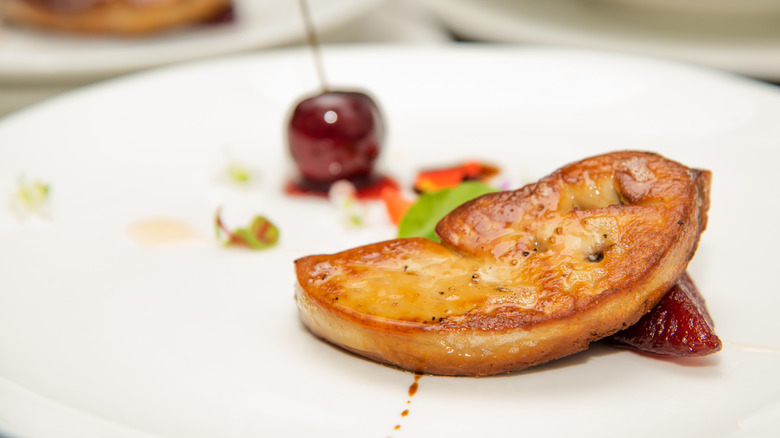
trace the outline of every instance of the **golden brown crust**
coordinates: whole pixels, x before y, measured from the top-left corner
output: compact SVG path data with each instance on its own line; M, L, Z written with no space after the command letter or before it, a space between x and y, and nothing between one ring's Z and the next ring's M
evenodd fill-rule
M10 21L47 29L86 33L123 34L128 35L143 34L205 21L218 16L230 8L232 0L160 0L150 1L128 0L102 0L89 2L69 8L58 8L46 7L46 2L23 0L0 0L0 13L6 19Z
M485 375L521 369L586 349L588 344L632 324L655 305L688 265L708 218L710 172L690 169L654 154L619 151L570 164L538 182L515 191L490 194L460 206L436 226L442 245L425 239L396 239L328 255L310 256L297 260L298 300L303 322L317 335L368 358L420 372L451 375Z

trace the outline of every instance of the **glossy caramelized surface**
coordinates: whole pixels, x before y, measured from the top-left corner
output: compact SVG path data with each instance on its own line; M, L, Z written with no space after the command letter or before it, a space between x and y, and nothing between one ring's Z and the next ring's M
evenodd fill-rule
M425 372L448 374L487 374L521 368L586 348L588 343L634 323L661 298L685 269L706 224L710 172L690 169L656 155L638 152L618 152L584 160L565 167L534 184L518 190L489 194L460 206L443 219L436 228L442 244L424 239L398 239L357 248L332 255L309 256L295 262L300 287L299 303L304 321L315 333L335 343L378 360ZM394 332L410 335L393 346L375 347L380 341L371 337ZM474 357L484 357L482 365Z

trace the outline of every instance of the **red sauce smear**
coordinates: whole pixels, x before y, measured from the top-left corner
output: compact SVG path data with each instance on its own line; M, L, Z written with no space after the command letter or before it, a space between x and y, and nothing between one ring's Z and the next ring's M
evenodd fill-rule
M382 175L366 180L356 181L352 181L357 190L357 198L364 200L375 200L381 198L381 193L384 188L388 188L398 189L399 185L394 179ZM294 181L289 181L284 191L289 195L296 196L311 196L327 198L330 184L322 184L314 183L303 180L298 180Z

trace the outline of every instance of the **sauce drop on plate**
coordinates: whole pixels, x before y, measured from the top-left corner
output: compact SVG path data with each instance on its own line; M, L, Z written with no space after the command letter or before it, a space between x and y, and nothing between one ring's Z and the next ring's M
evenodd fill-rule
M409 400L405 403L410 404L411 402L411 398L417 393L419 386L419 381L423 375L416 372L414 376L414 381L408 389ZM409 409L406 409L400 413L401 417L405 417L409 415L410 412ZM397 424L394 428L396 431L401 429L401 425Z
M187 223L174 219L157 218L137 221L129 225L126 230L129 237L143 247L154 248L190 241L202 239L202 236L195 231Z
M419 387L418 383L422 376L422 374L415 374L414 381L410 387L409 388L408 393L410 398L413 397L416 393Z

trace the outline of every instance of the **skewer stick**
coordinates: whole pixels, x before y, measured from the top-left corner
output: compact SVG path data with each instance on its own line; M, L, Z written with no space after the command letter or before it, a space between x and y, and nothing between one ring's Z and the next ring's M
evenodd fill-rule
M307 42L311 50L314 59L315 67L320 85L323 93L328 92L329 89L325 75L320 48L320 44L315 30L313 21L308 3L308 0L298 0L305 28Z

